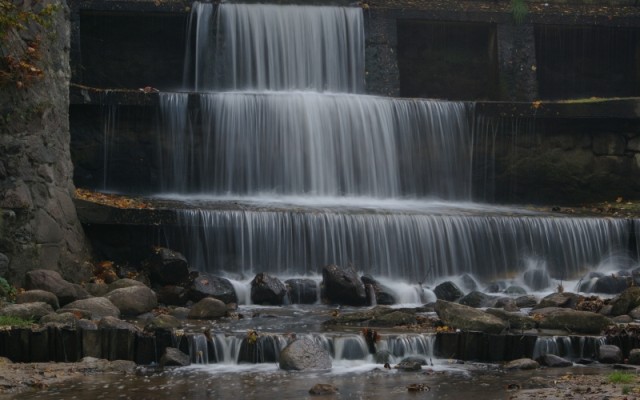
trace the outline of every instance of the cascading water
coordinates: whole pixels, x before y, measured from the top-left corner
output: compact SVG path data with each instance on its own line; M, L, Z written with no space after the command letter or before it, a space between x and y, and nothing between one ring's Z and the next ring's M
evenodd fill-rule
M491 188L472 188L473 166L489 164L495 133L476 125L471 104L413 99L397 99L360 95L364 81L364 27L360 8L195 3L189 24L190 39L185 64L185 88L195 89L198 93L161 93L159 157L162 165L164 195L191 202L179 215L180 230L167 233L169 246L185 252L192 265L201 271L240 273L246 277L258 272L295 275L316 275L324 264L352 265L364 272L382 277L417 282L468 272L487 279L523 271L532 260L547 267L553 278L568 280L613 254L635 257L628 248L638 235L627 221L616 219L562 217L468 203L441 203L433 199L469 202L473 193L483 193L489 199ZM474 146L485 146L483 159L474 160Z

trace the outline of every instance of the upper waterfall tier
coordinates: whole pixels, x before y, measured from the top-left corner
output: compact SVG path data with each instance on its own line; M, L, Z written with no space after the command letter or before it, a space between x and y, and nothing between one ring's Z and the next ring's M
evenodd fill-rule
M265 192L290 195L396 197L436 197L448 199L469 199L471 188L471 154L472 136L468 105L461 103L394 99L371 96L306 92L270 92L266 93L233 92L203 94L189 98L189 94L161 93L161 146L164 192L257 195Z
M188 29L191 37L185 62L185 87L200 91L223 90L308 90L340 92L361 92L364 84L364 34L362 10L358 8L281 5L241 4L214 4L194 3Z

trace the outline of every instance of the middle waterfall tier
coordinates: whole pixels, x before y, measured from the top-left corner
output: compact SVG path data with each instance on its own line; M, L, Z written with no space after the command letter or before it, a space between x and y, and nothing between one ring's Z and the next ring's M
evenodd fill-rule
M252 195L267 193L294 195L394 197L435 197L447 199L470 199L472 154L471 105L463 103L395 99L371 96L340 94L321 94L310 92L232 92L203 94L161 93L160 142L164 192Z

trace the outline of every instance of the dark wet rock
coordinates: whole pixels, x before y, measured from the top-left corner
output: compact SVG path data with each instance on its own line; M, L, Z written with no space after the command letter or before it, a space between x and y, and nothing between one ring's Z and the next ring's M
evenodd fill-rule
M532 269L524 272L523 279L526 285L531 289L535 291L539 291L551 287L551 277L546 269Z
M299 339L294 341L284 348L280 354L279 361L280 368L284 370L324 370L329 369L333 366L328 351L319 345L312 341L307 339Z
M597 312L600 314L608 317L612 315L613 306L609 304L605 305L603 305L603 307Z
M56 313L48 314L39 319L39 323L44 325L47 324L56 324L68 326L76 326L78 319L73 313L68 312L64 312L59 314Z
M636 307L629 311L628 314L631 318L635 320L639 320L640 318L640 306L638 307Z
M410 362L417 363L422 366L423 366L427 365L427 361L425 358L421 357L413 356L408 356L410 357L406 357L401 360L401 363L406 363Z
M532 317L538 321L539 328L544 329L554 329L565 330L572 333L600 334L605 328L611 324L611 320L604 316L596 313L585 311L578 311L564 308L552 307L539 309L532 312Z
M376 299L376 304L383 305L392 305L396 303L396 300L393 295L390 289L383 285L372 277L368 275L361 276L361 280L365 285L371 285Z
M55 310L59 309L59 305L58 298L52 293L47 291L41 290L30 290L18 294L16 297L16 304L30 303L35 302L43 302L48 304Z
M499 282L493 282L489 284L490 285L486 287L484 291L486 293L498 293L502 291L507 287L506 283L502 281L497 281Z
M466 273L460 277L461 283L464 288L467 291L475 291L479 288L474 278L470 275Z
M287 293L287 289L284 283L277 278L264 273L258 273L251 282L251 299L254 304L273 305L281 305L284 303Z
M119 279L113 282L108 285L108 292L119 289L137 286L146 286L141 282L133 279L123 278L124 279Z
M346 313L342 313L336 312L332 319L326 322L327 325L344 325L367 326L369 321L380 318L387 314L394 312L395 310L387 306L377 306L370 309L364 309Z
M512 295L526 295L527 293L525 289L519 286L513 285L508 287L507 287L504 292L505 294Z
M180 320L188 319L188 315L190 311L190 309L185 307L176 307L170 311L170 315Z
M28 290L43 290L53 293L58 299L61 306L77 300L85 299L89 297L89 293L80 286L67 281L62 278L58 272L51 270L45 270L41 269L37 270L28 271L25 276L25 288Z
M318 395L325 396L334 394L338 393L338 388L335 386L331 384L316 384L309 390L309 394L314 395Z
M490 308L486 310L487 313L495 316L506 322L507 322L509 329L519 329L523 330L534 329L536 326L536 321L532 318L524 314L517 312L509 312L502 309Z
M330 265L323 267L322 271L323 277L324 295L327 301L331 303L346 305L359 306L367 305L368 301L364 285L353 268L341 268L336 265Z
M165 351L160 360L160 367L175 366L187 366L191 364L190 357L186 354L176 348L170 347L166 347Z
M628 360L629 364L636 365L640 365L640 348L635 348L630 350Z
M451 302L456 301L464 296L464 294L458 286L454 283L450 281L446 281L436 286L433 291L437 299Z
M194 278L188 290L188 296L189 300L196 302L201 300L206 297L210 297L218 299L226 304L231 303L237 303L238 299L233 286L229 280L224 278L204 273L199 273L197 277Z
M502 308L506 311L514 312L519 311L519 309L515 302L512 298L508 297L501 297L497 299L496 299L493 305L494 308Z
M628 315L624 314L626 315L622 315L611 318L614 323L623 324L633 322L633 318Z
M0 316L13 317L29 320L37 321L44 316L54 312L53 308L48 303L42 302L31 302L33 303L14 304L10 304L0 309Z
M178 329L182 327L182 322L174 316L166 314L160 314L147 322L144 328L145 331L154 331L160 329Z
M556 355L550 354L543 354L535 360L541 365L553 368L557 368L568 367L572 366L574 364L572 362Z
M598 349L598 362L606 364L612 364L621 363L623 360L623 355L621 350L618 346L603 344Z
M401 311L392 311L392 312L383 314L375 317L368 322L368 326L373 327L390 327L408 325L416 324L417 320L415 314Z
M534 309L538 309L552 307L575 308L580 296L576 294L568 292L561 293L553 293L543 298Z
M188 315L188 319L215 319L223 317L227 314L227 309L225 304L221 301L217 299L208 297L201 300L197 303L193 305Z
M494 303L495 297L486 294L478 291L472 291L460 299L458 303L475 308L486 307Z
M74 309L76 309L89 314L91 319L100 319L109 316L119 318L120 316L120 310L110 301L106 298L102 297L97 297L95 298L90 298L81 300L77 300L62 307L61 310L70 312Z
M532 359L528 358L522 358L520 359L513 360L505 364L504 368L508 370L530 370L539 368L540 364L536 361Z
M609 275L598 278L591 288L591 292L597 293L610 294L618 294L624 291L629 285L630 280L625 277L613 276Z
M109 292L109 285L103 282L89 282L84 285L85 290L87 290L90 295L96 297L101 297L105 295Z
M611 307L612 305L611 314L612 316L616 316L626 314L633 309L640 306L640 287L635 287L635 286L627 289L622 293L610 302Z
M422 364L418 362L412 361L403 361L398 364L394 367L397 369L408 372L415 371L420 371L422 368Z
M166 248L156 248L148 261L149 271L151 280L162 285L177 285L188 279L189 275L189 270L187 260L182 254Z
M138 332L140 330L136 326L130 323L115 317L103 317L98 323L98 329L111 329L126 330L134 332Z
M114 290L108 293L105 297L113 303L120 311L122 315L134 316L148 312L157 307L157 298L155 293L149 288L143 285L141 286L132 286Z
M435 310L442 322L446 325L454 328L471 331L480 331L488 333L500 333L507 328L507 323L499 318L490 314L484 312L471 307L441 300L436 301Z
M168 285L156 288L156 294L158 299L158 303L168 305L174 305L181 306L186 304L188 300L188 292L184 287L180 286Z
M391 360L392 354L387 350L380 350L375 353L374 358L376 363L379 364L385 364L390 362Z
M516 305L520 308L530 308L534 307L539 303L534 295L524 295L526 296L521 296L515 299L515 301Z
M288 288L290 303L295 304L312 304L316 303L319 297L317 282L311 279L290 279L285 281L285 283Z

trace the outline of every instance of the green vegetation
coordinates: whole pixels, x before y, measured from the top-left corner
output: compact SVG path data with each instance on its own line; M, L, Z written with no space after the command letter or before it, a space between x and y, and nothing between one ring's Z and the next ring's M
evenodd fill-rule
M524 0L511 0L511 9L514 21L518 25L523 24L528 12L528 8Z
M15 299L16 293L16 289L10 284L9 284L7 280L1 277L0 278L0 298L4 298L7 300L12 301Z
M29 326L33 324L33 320L26 320L18 317L4 316L0 316L0 326L8 326L25 327Z
M614 371L608 375L608 379L610 383L624 383L622 384L632 383L635 379L636 378L635 374L629 373L630 372L618 371Z

